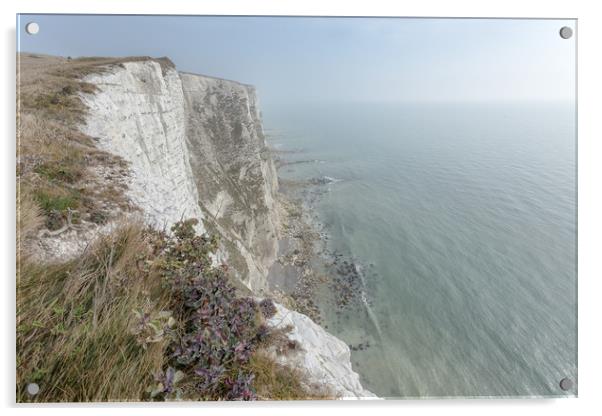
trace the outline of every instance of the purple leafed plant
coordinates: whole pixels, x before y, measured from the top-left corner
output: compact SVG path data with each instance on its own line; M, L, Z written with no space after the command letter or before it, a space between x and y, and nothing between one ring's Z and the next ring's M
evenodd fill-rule
M273 302L265 300L259 304L251 298L237 296L235 289L228 280L226 266L213 267L210 255L217 249L218 243L216 239L196 235L193 227L197 220L186 220L173 225L171 236L165 236L161 244L163 251L159 264L159 269L172 293L174 315L180 324L180 331L174 331L175 336L169 348L169 364L186 375L187 385L192 385L202 397L209 399L252 400L256 398L252 384L254 377L245 367L258 344L269 336L269 329L261 323L260 315L268 316L276 312ZM166 372L162 385L169 395L169 378Z
M276 307L271 299L266 298L262 300L259 304L262 313L265 318L267 319L271 318L275 315L277 311Z

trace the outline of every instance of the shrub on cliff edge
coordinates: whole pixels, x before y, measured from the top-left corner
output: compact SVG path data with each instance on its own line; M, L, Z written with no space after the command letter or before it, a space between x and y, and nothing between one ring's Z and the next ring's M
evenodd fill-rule
M194 227L196 220L189 220L174 224L171 235L163 241L163 255L157 265L170 291L171 307L178 323L178 329L172 333L172 341L167 352L170 368L180 371L184 379L181 388L165 388L163 392L153 390L155 397L161 393L168 396L172 395L208 399L248 400L256 398L252 384L254 376L247 366L251 355L268 334L268 329L262 322L257 304L252 298L238 297L234 288L228 280L226 266L213 267L210 256L217 248L217 240L195 234ZM159 375L161 385L166 386Z

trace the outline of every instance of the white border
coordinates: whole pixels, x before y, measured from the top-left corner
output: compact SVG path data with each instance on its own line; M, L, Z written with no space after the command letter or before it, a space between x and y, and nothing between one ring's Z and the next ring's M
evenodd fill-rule
M11 407L8 412L30 411L34 408L14 405L14 372L15 344L14 339L15 199L15 13L19 13L223 14L288 15L366 15L476 17L545 17L579 18L579 399L519 400L432 400L373 403L326 402L312 403L230 403L189 406L95 405L85 411L91 415L111 413L116 415L138 413L153 415L171 412L249 415L268 414L304 415L308 413L325 414L339 411L351 415L365 415L370 412L393 414L418 410L427 414L443 412L447 415L528 413L533 414L589 414L602 407L596 401L602 387L600 380L602 345L598 319L601 315L600 303L602 272L599 261L602 256L601 229L602 202L601 193L602 166L601 95L600 81L602 68L599 50L602 42L602 16L596 7L596 1L555 0L539 1L517 0L495 1L460 0L428 0L409 2L343 0L339 1L311 0L296 1L274 0L232 0L210 1L172 0L89 0L77 2L66 0L43 1L25 0L11 4L6 0L0 2L3 35L2 74L3 94L0 113L4 130L0 165L3 202L0 228L3 232L0 262L3 266L2 315L2 364L0 392L2 406ZM81 413L83 405L49 406L39 409L48 415Z

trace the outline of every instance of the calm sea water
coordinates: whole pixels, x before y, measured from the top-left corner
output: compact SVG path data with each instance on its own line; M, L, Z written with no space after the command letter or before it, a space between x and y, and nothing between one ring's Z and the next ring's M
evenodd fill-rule
M313 104L265 109L264 126L273 131L272 144L280 149L303 149L301 153L286 155L290 159L318 161L286 166L280 170L283 177L302 179L327 176L336 179L315 205L316 213L330 235L329 246L365 265L374 264L364 276L368 304L354 311L339 314L325 306L325 321L330 331L350 344L365 342L371 346L352 353L353 364L365 387L384 397L408 397L542 395L576 394L576 388L566 394L557 385L564 376L576 380L576 176L574 106L569 103L501 103L457 104Z

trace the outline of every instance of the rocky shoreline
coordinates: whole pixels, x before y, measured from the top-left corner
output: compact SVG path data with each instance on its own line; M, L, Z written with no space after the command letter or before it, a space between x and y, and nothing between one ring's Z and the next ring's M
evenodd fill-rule
M281 224L278 256L268 275L268 282L271 291L288 300L288 305L299 312L308 316L317 323L321 323L321 316L318 306L315 301L315 291L319 283L326 283L327 277L317 267L316 260L324 250L324 237L311 221L309 211L303 207L303 202L290 194L292 188L302 185L280 179L280 190L277 198L281 217Z
M327 330L329 325L324 318L326 308L333 310L338 320L354 308L363 308L370 304L364 281L364 275L371 275L374 264L363 265L357 260L346 254L328 248L330 237L325 226L321 224L315 211L315 205L323 195L329 191L329 186L338 180L323 176L300 180L284 179L279 171L279 189L277 200L280 211L281 224L279 244L280 248L276 262L272 267L268 276L270 290L276 294L280 301L295 310L308 316ZM303 152L299 150L277 150L271 149L278 171L286 166L304 163L317 163L317 160L286 160L286 155ZM359 351L371 347L370 341L348 344L351 351Z

